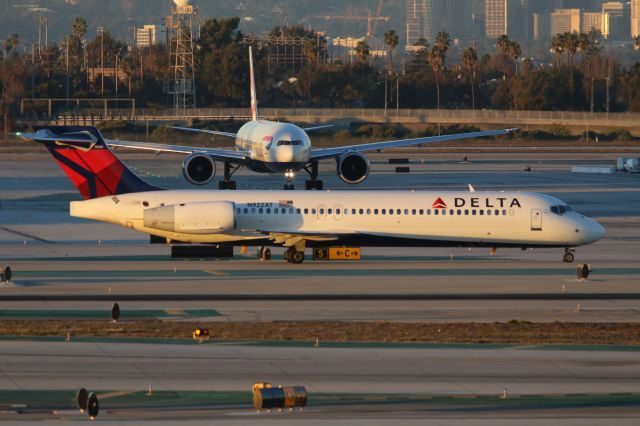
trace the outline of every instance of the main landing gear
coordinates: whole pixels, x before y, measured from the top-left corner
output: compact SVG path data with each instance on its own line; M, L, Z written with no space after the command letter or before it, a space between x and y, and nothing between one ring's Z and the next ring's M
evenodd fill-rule
M231 164L225 161L224 166L224 180L218 182L219 190L236 190L237 188L236 182L231 180L232 175L242 166L239 165L234 168L232 168Z
M258 256L261 261L269 261L271 258L271 252L270 248L266 247L261 247L258 252Z
M575 249L571 248L565 248L565 252L563 256L563 262L567 263L571 263L573 262L575 258L574 253L575 253Z
M304 251L298 251L295 247L291 247L286 250L284 254L284 258L290 263L295 264L299 264L303 263L305 258L305 254Z
M305 182L305 190L323 190L323 181L318 179L318 161L313 161L304 168L309 175L311 179L306 181Z

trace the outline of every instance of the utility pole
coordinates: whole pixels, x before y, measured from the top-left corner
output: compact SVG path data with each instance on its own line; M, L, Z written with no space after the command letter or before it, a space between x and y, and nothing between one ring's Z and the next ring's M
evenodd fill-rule
M385 89L384 102L384 106L385 116L387 112L388 102L388 98L387 93L388 93L387 89L388 85L388 73L385 73Z
M98 33L101 34L101 95L103 99L104 97L104 27L100 25L97 29Z
M66 65L66 107L68 110L69 106L70 89L69 82L69 38L67 38L66 41L65 57Z
M400 73L396 73L396 111L399 111L399 79Z

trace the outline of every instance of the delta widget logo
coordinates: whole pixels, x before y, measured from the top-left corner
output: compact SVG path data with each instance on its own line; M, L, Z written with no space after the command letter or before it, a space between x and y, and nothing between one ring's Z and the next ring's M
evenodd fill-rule
M439 198L432 204L432 208L435 209L445 209L447 208L447 204L440 198Z

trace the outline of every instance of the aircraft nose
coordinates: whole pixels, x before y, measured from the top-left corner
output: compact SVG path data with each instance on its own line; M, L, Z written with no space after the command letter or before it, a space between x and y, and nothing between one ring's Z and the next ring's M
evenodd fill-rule
M589 218L585 218L583 226L583 233L582 237L586 244L592 243L598 241L604 237L606 230L601 224L594 220Z
M291 162L293 158L293 147L289 146L278 146L276 149L275 155L277 163L278 162Z

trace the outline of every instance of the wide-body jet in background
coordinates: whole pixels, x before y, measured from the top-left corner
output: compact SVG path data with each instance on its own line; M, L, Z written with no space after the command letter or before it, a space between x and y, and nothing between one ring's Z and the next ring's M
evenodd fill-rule
M235 133L179 127L171 127L180 130L221 136L235 139L235 146L234 150L114 140L105 140L109 146L154 151L187 154L183 164L183 175L191 184L202 185L208 184L216 176L216 161L224 164L223 180L219 181L219 189L235 189L236 185L231 176L241 167L260 173L283 174L286 178L285 189L293 189L293 179L296 173L302 170L309 174L309 179L305 183L305 189L323 189L323 182L318 179L318 161L332 159L336 161L338 177L345 182L351 184L361 183L368 177L370 170L370 162L363 152L438 142L504 135L508 134L515 129L496 130L377 142L332 148L313 149L307 132L331 126L321 126L305 128L289 123L276 122L260 119L258 114L252 49L249 50L250 66L251 106L252 120L246 123Z

